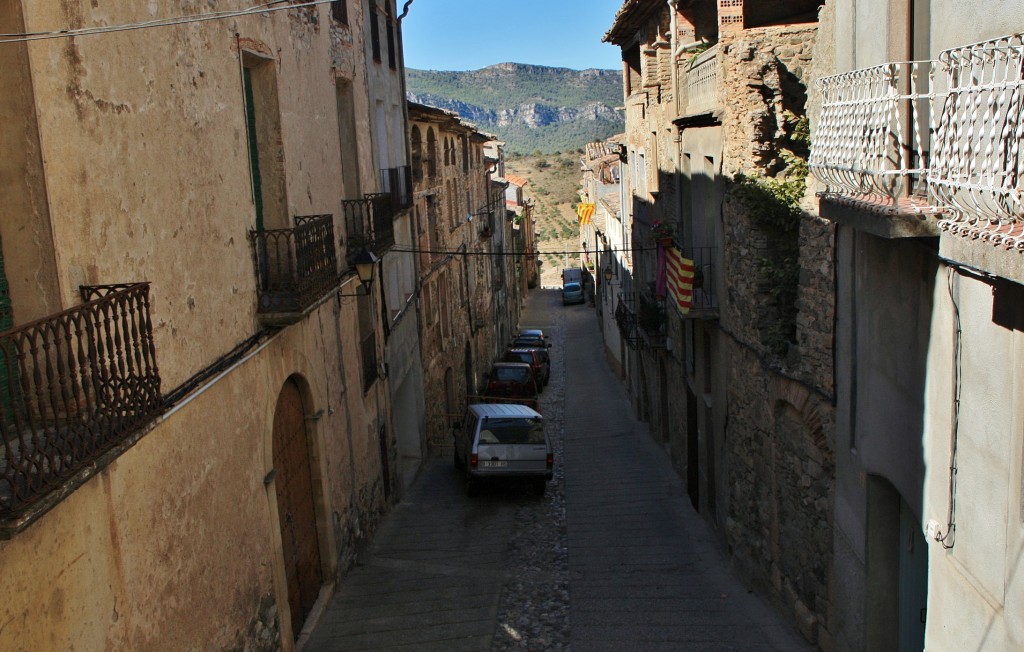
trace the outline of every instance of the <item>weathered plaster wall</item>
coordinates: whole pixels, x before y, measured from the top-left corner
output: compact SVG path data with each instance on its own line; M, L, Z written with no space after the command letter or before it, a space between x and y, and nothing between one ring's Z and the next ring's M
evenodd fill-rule
M352 561L356 544L370 533L385 507L378 429L391 409L383 380L363 394L355 303L332 298L194 398L163 418L132 448L24 531L0 544L0 591L9 598L0 608L0 649L277 649L290 634L274 482L263 483L273 464L271 444L276 399L285 380L296 374L308 390L309 427L323 573L328 583ZM26 120L39 113L40 173L45 175L56 260L47 282L60 287L62 305L76 304L78 284L150 280L156 351L166 392L255 332L255 280L248 234L255 224L243 110L240 51L254 51L272 58L282 132L279 153L287 216L336 212L342 188L334 73L330 71L325 7L178 27L38 42L27 47L35 98L20 97L16 108ZM63 2L24 3L26 31L135 22L162 15L156 4ZM354 96L366 98L365 77L354 75ZM369 133L365 102L357 130ZM373 164L360 171L376 180Z
M270 16L241 18L233 25L222 22L33 43L29 49L40 113L40 130L60 284L65 305L76 303L77 285L151 280L154 333L164 386L173 387L252 332L255 279L248 233L255 225L246 142L239 49L260 50L273 57L282 139L279 156L286 183L286 215L338 212L340 160L336 139L322 136L337 133L333 80L325 66L328 44L316 24L303 23L283 11ZM26 5L26 28L132 22L153 17L147 9L68 2L58 7L43 2ZM208 346L194 346L201 337Z

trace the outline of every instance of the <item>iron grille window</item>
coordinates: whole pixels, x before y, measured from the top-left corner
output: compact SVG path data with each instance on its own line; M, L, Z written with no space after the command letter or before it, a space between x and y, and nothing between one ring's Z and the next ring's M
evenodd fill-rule
M331 13L334 19L343 24L348 25L348 10L347 6L348 0L334 0L331 4Z
M369 0L368 15L371 31L371 39L373 58L375 62L381 63L381 48L379 26L375 2L375 0Z

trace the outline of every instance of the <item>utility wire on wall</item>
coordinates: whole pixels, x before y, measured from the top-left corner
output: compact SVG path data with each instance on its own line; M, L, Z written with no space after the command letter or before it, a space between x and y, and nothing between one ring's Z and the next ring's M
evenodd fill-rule
M180 16L126 24L22 33L0 34L0 44L25 42L92 35L206 22L252 15L259 15L288 10L325 4L330 4L335 0L309 0L289 5L289 0L274 0L270 2L243 9L213 12Z

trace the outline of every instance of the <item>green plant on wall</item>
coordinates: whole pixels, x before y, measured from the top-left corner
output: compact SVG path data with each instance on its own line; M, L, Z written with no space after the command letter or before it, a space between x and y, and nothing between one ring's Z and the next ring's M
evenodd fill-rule
M758 257L756 267L761 285L767 289L771 318L761 328L763 344L776 355L784 356L796 339L797 299L800 273L799 258L799 229L802 213L799 204L806 191L807 166L805 157L791 149L782 149L779 156L786 162L785 174L778 177L750 177L739 175L734 179L733 193L744 206L751 222L766 238L767 255ZM795 120L793 135L800 136L800 120ZM794 147L799 151L799 142L793 142Z

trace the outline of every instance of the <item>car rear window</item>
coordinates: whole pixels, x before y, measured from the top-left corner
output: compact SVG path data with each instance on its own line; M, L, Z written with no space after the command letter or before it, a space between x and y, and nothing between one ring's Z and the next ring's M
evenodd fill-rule
M496 367L494 371L494 378L499 381L506 382L526 382L530 377L530 372L529 368L519 367Z
M564 285L564 290L572 292L575 291L579 291L581 287L579 283L571 282Z
M479 438L479 444L543 444L545 440L542 419L487 419L482 423Z
M523 352L508 352L505 356L506 359L510 361L516 361L528 363L532 364L533 360L532 354Z

